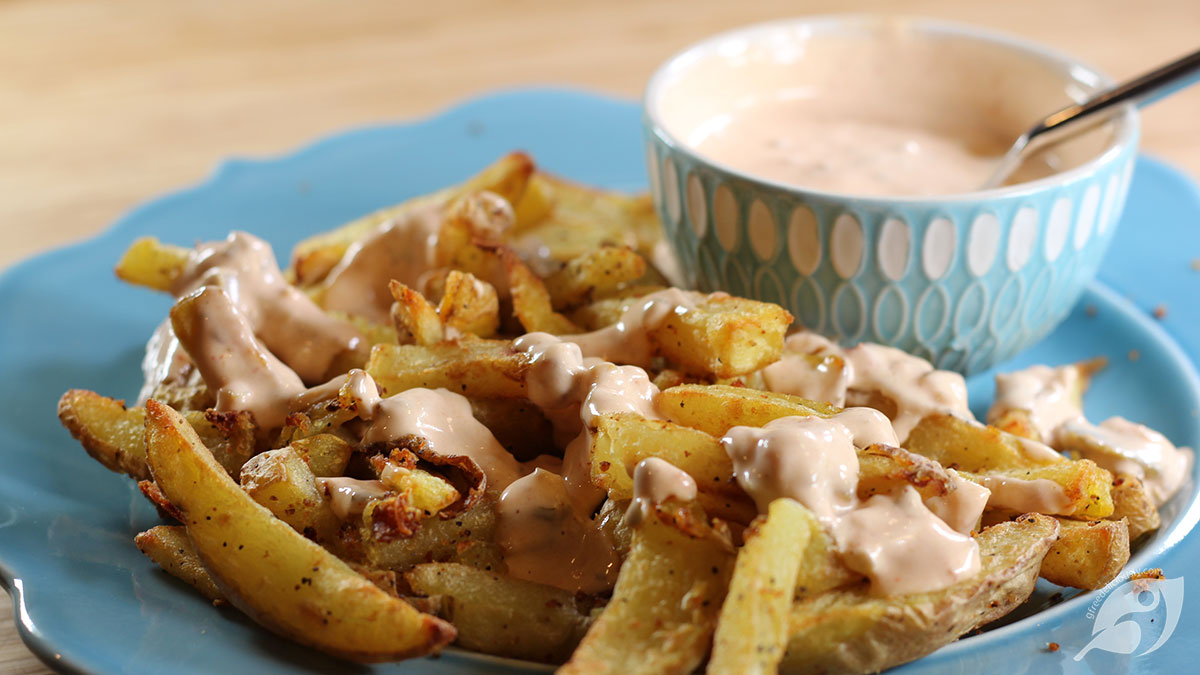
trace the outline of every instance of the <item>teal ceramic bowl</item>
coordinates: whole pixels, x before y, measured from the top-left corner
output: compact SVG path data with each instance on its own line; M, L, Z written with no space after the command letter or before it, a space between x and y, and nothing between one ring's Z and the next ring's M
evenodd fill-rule
M1029 182L988 190L929 197L881 197L822 191L765 179L704 156L693 149L706 121L753 98L759 67L784 73L803 67L815 39L845 39L860 45L900 32L909 43L927 42L932 54L946 53L945 76L934 73L897 99L950 108L966 120L979 115L997 124L997 137L1015 138L1028 122L1111 83L1104 75L1067 57L1019 40L957 25L917 20L894 21L867 17L822 17L761 24L722 34L690 47L668 61L650 80L642 106L649 178L680 282L708 291L717 290L777 303L789 309L800 324L845 344L867 340L895 346L930 360L939 367L967 373L981 372L1043 338L1066 317L1100 264L1113 237L1131 180L1139 132L1137 113L1131 109L1070 151L1087 153L1072 167ZM822 96L820 81L805 90L805 96ZM982 54L980 64L957 57ZM1032 85L1027 75L1036 71L1040 80Z

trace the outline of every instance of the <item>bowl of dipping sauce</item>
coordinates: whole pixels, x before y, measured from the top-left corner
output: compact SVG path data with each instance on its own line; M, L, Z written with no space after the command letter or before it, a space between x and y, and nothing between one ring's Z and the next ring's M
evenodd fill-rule
M1001 188L980 189L1014 139L1036 119L1112 84L1106 76L1068 57L1027 42L965 26L927 20L838 16L786 20L737 29L705 40L673 56L651 78L644 97L644 126L651 188L682 283L707 291L720 290L783 305L803 326L847 345L866 340L894 346L932 361L937 367L971 373L985 370L1045 336L1064 319L1095 272L1112 238L1129 186L1139 134L1137 113L1131 108L1107 124L1036 154Z

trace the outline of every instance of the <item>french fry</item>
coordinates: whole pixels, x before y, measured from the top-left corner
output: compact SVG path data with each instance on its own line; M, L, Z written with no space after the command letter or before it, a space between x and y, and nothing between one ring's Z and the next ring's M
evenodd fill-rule
M259 504L266 508L277 518L288 524L296 531L322 543L333 542L340 525L324 493L317 488L314 473L294 449L288 447L261 453L250 459L241 469L239 482L243 490Z
M525 396L524 376L529 364L527 357L514 351L509 341L474 339L464 339L430 346L410 345L376 345L372 350L366 370L381 388L385 397L413 388L445 388L472 398L520 398Z
M383 209L329 232L311 237L299 243L292 253L292 275L299 286L311 286L320 282L341 260L351 245L379 226L408 212L434 204L448 204L463 195L485 191L493 192L513 204L519 200L534 169L532 159L521 153L510 153L462 184L445 189L434 194L416 198L395 206Z
M1066 505L1053 514L1077 518L1096 519L1108 517L1113 513L1113 503L1111 493L1112 475L1089 460L1074 460L1023 469L1013 469L987 472L986 477L992 480L1016 479L1018 483L1028 481L1047 481L1060 489ZM978 474L962 471L962 476L988 487L988 481ZM989 508L1006 508L1005 504L997 502L997 489L993 489L993 497L989 504Z
M306 438L298 439L289 446L308 466L315 477L334 477L343 475L353 453L353 448L347 441L333 434L318 434Z
M388 287L395 302L392 307L391 316L398 335L409 335L417 345L426 346L437 344L445 340L444 327L436 309L430 304L422 294L393 279Z
M911 432L902 446L914 452L934 459L944 466L979 473L1001 470L1030 468L1069 461L1064 457L1053 454L1045 455L1029 451L1026 439L1009 434L993 427L986 426L946 414L937 413L926 416Z
M1054 584L1090 590L1096 590L1102 588L1119 574L1129 559L1130 555L1128 526L1125 520L1106 520L1080 521L1059 519L1060 537L1051 547L1041 565L1040 576Z
M828 405L794 396L725 385L691 385L685 384L662 391L656 399L656 407L666 418L679 424L701 430L720 438L733 426L762 426L777 418L798 415L831 415L839 410Z
M385 593L328 551L302 536L247 495L215 460L186 421L174 410L152 401L147 404L148 461L154 477L168 499L183 512L188 533L202 562L230 602L277 633L343 658L366 662L390 660L435 652L455 638L454 626L419 612L406 603Z
M216 585L198 557L196 551L183 526L159 525L139 534L135 538L135 542L140 551L166 572L191 586L215 604L226 602L224 595Z
M1108 517L1112 520L1127 520L1129 541L1135 541L1144 534L1158 529L1161 523L1160 516L1152 498L1142 483L1137 477L1127 474L1116 474L1111 491L1114 508L1113 513Z
M649 457L658 457L681 469L695 480L700 490L745 498L744 492L733 482L733 465L719 440L709 434L669 422L649 419L633 413L600 415L596 420L591 449L593 482L608 490L611 499L624 500L633 498L633 472L639 462Z
M171 292L185 268L191 249L163 243L153 237L143 237L134 241L122 256L115 269L117 277L128 283L163 292Z
M558 672L562 675L592 673L689 673L702 663L706 655L733 564L732 556L716 541L708 537L694 538L663 522L655 515L646 519L635 532L632 547L622 567L611 600L595 621L570 659Z
M1003 615L1025 600L1032 591L1042 559L1058 535L1058 523L1048 515L1028 514L1013 522L1000 523L982 531L977 537L982 556L982 568L976 576L939 591L892 597L871 596L865 585L809 597L798 601L792 609L789 642L780 670L800 672L876 672L919 658L950 642L970 630Z
M441 616L455 625L458 632L457 644L463 648L496 655L558 664L567 658L583 636L589 621L586 609L578 604L574 594L553 587L508 577L457 563L430 563L418 565L404 575L413 591L426 596L443 596Z
M587 252L566 262L562 268L545 278L545 286L550 296L554 309L560 310L579 305L591 299L599 297L643 276L646 269L645 260L629 247L606 246Z
M819 527L811 513L797 502L789 499L780 499L771 503L766 517L753 523L745 535L745 543L738 554L727 594L720 613L714 638L713 652L707 668L707 673L718 674L775 673L787 645L792 600L805 549L814 527Z
M139 407L127 407L123 401L103 396L87 390L70 390L61 397L58 407L58 415L62 423L91 456L110 470L128 475L138 480L148 479L150 475L146 464L145 411ZM232 474L236 474L244 463L255 451L256 431L251 419L244 413L206 411L193 411L185 414L187 420L220 463Z
M484 339L495 335L499 326L499 303L496 288L491 284L478 278L473 274L452 270L446 277L442 296L437 308L437 313L449 336L460 335L473 335Z
M370 504L364 512L360 527L363 560L369 567L396 570L403 573L419 563L436 562L459 562L487 571L499 571L504 569L499 549L492 541L496 517L492 505L480 502L452 519L443 519L438 516L423 518L412 537L382 542L374 537L375 513Z
M542 281L512 251L502 251L502 256L506 269L512 300L514 313L526 332L543 332L558 335L581 333L581 329L564 316L554 311L550 295Z

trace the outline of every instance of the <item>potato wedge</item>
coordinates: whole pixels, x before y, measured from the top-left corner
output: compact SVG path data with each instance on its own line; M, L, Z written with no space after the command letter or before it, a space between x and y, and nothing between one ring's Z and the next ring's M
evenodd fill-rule
M287 447L261 453L250 459L241 469L239 482L248 495L278 518L306 537L322 543L332 542L341 526L332 509L324 492L317 487L314 473L293 448Z
M656 405L661 414L673 422L704 431L716 437L722 436L733 426L762 426L777 418L798 415L832 415L840 410L827 404L789 395L727 385L693 385L685 384L662 391L656 399Z
M298 439L290 446L309 467L315 477L335 477L344 475L346 467L350 460L353 453L353 447L346 441L339 437L332 434L319 434L305 438Z
M1108 517L1112 520L1119 520L1123 519L1127 521L1130 541L1135 541L1145 533L1158 529L1161 523L1160 516L1152 497L1138 478L1128 474L1116 474L1111 491L1114 508L1113 513Z
M90 455L110 470L128 475L138 480L148 479L150 475L146 464L145 411L139 407L127 407L123 401L103 396L87 390L70 390L61 397L58 406L58 415L61 422ZM218 461L232 474L236 474L244 463L255 451L255 429L251 418L244 413L207 411L185 413L186 418Z
M1058 541L1053 544L1042 563L1040 574L1043 578L1057 585L1092 590L1101 589L1119 574L1130 558L1128 525L1124 520L1109 520L1079 521L1059 519L1060 535Z
M1105 518L1113 514L1113 502L1111 494L1112 475L1089 460L1069 460L1048 465L975 474L965 471L959 472L965 477L992 489L992 494L987 507L1022 511L1036 511L1049 514L1088 519ZM1022 504L1029 498L1018 495L1015 503L1005 503L1006 491L1003 487L1006 483L1019 490L1023 484L1038 487L1029 481L1046 481L1060 488L1063 503L1052 509L1049 505L1040 506L1036 503Z
M936 460L946 467L981 473L997 470L1029 468L1064 462L1068 458L1029 445L1028 440L997 429L947 414L933 414L926 417L912 430L902 446L914 452Z
M613 291L623 285L642 277L646 269L646 261L631 248L620 246L605 246L567 261L563 268L545 278L545 286L550 296L554 309L561 310L579 305L591 299Z
M443 323L436 310L422 294L393 279L388 286L395 303L392 305L391 316L398 336L410 336L415 344L425 346L438 344L446 339Z
M171 292L176 282L184 271L191 249L163 243L153 237L143 237L134 241L122 256L115 269L117 277L128 283L163 292Z
M574 594L552 587L513 578L455 563L431 563L416 566L404 576L415 593L427 596L443 596L441 616L452 623L458 631L457 646L485 653L550 663L560 663L568 657L583 636L589 623L586 608L579 605Z
M524 376L529 364L528 357L514 351L509 341L474 339L464 339L430 346L410 345L376 345L372 350L366 370L381 388L384 396L388 396L413 388L443 388L473 398L523 398L525 394Z
M706 537L692 538L655 516L645 519L634 534L632 549L623 564L611 600L593 624L568 662L558 671L560 675L603 673L689 673L702 663L707 653L733 564L733 557L716 541Z
M982 554L982 569L976 576L940 591L887 598L870 596L865 585L800 600L793 606L788 647L780 669L800 673L872 673L919 658L949 643L971 629L1002 616L1027 598L1034 586L1040 564L1058 534L1058 523L1048 515L1028 514L1015 521L998 524L984 530L977 538Z
M226 602L224 595L216 585L198 556L194 547L183 526L173 526L159 525L137 535L134 540L139 550L166 572L191 586L215 604Z
M733 465L719 440L709 434L669 422L649 419L633 413L620 413L596 417L591 449L593 482L609 491L610 498L616 500L633 499L633 472L639 462L649 457L660 457L690 475L702 491L745 496L740 487L733 483Z
M455 637L454 627L439 619L421 613L406 603L387 594L329 552L300 535L247 495L225 472L182 417L170 408L152 401L147 404L148 461L153 475L166 497L184 513L188 533L202 561L230 602L265 626L285 636L343 658L365 662L392 660L436 652Z
M811 532L819 525L812 514L800 504L790 499L780 499L771 503L766 516L752 523L745 535L745 544L739 551L728 591L719 616L708 673L737 675L753 673L775 673L787 645L793 593Z
M512 296L513 312L526 332L544 332L557 335L576 334L582 330L563 315L554 311L549 293L543 281L513 252L504 249L501 253L506 270L508 282Z
M493 285L469 273L453 270L446 276L442 296L436 311L446 330L448 337L467 335L486 338L494 336L499 326L499 304L497 290Z
M332 231L313 236L301 242L294 248L292 256L292 275L299 286L310 286L320 282L343 257L350 245L384 223L414 209L422 208L430 204L447 204L461 196L486 190L496 194L513 204L519 200L534 169L533 161L524 153L510 153L461 184L375 212Z
M504 570L500 550L492 541L496 517L492 504L480 502L450 520L436 516L424 518L416 532L409 538L383 542L375 538L374 511L370 504L363 514L360 528L363 561L370 566L404 572L421 563L434 562L458 562L488 571Z

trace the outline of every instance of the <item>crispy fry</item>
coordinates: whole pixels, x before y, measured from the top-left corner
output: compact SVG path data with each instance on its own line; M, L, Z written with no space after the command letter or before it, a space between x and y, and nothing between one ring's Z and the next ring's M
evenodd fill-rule
M545 332L557 335L574 334L582 332L579 328L564 316L554 311L550 295L542 281L512 251L502 251L502 256L507 272L514 312L526 332Z
M715 633L713 652L706 671L713 674L774 673L787 645L793 593L811 532L818 526L810 512L792 499L780 499L771 503L766 517L752 524L745 536L746 543L738 554L728 593L723 604Z
M510 341L465 339L431 346L409 345L375 345L366 369L387 396L417 387L444 388L474 398L519 398L525 395L524 375L529 365L527 357L513 350Z
M645 260L629 247L606 246L587 252L570 260L559 270L545 278L545 286L551 298L554 309L559 310L577 306L591 299L599 297L643 276L646 269Z
M198 557L196 551L183 526L173 526L159 525L139 534L134 539L139 550L168 573L191 586L215 604L226 602L224 595L216 585Z
M1151 496L1138 478L1128 474L1116 474L1111 491L1114 508L1113 513L1108 517L1112 520L1127 520L1130 541L1135 541L1144 534L1158 529L1161 523L1160 516Z
M156 481L170 501L183 511L188 534L202 562L231 603L276 632L344 658L366 662L387 660L434 652L455 638L453 626L418 611L376 587L328 551L304 538L253 500L226 474L183 418L172 409L152 401L147 406L148 461Z
M324 493L317 488L314 473L295 450L289 447L265 452L250 459L242 468L239 481L243 489L259 504L300 533L319 542L333 542L340 525Z
M583 636L589 621L585 608L578 605L574 595L559 589L513 578L455 563L431 563L418 565L404 576L415 592L428 596L444 596L450 602L443 602L441 616L455 625L458 632L457 644L465 648L497 655L559 664L567 658Z
M445 340L444 327L436 309L420 293L393 279L388 286L394 300L391 312L392 320L398 335L409 335L417 345L427 346L437 344Z
M732 556L717 542L709 538L693 538L653 516L644 521L634 534L633 546L622 567L612 599L591 627L571 658L558 673L688 673L702 663L706 655L733 564Z
M468 334L483 338L494 337L499 326L499 304L497 292L493 285L478 278L473 274L452 270L445 279L443 294L437 309L437 313L449 336Z
M991 427L985 426L947 414L934 414L926 417L914 428L902 445L909 450L936 460L944 466L975 472L1029 468L1067 461L1065 457L1038 454L1028 450L1026 440Z
M1058 541L1053 544L1042 563L1040 576L1057 585L1093 590L1102 588L1119 574L1130 557L1128 525L1124 520L1109 520L1079 521L1059 519L1060 535Z
M126 251L115 268L117 277L128 283L163 292L170 292L183 271L188 259L190 249L183 247L165 244L153 237L143 237L134 241Z
M659 411L671 421L704 431L719 438L734 426L762 426L777 418L796 415L831 415L839 410L823 403L811 401L794 396L725 385L680 385L661 392L656 401Z
M1025 600L1033 589L1041 561L1058 534L1058 523L1052 518L1032 513L1013 522L991 526L977 536L984 566L976 576L940 591L887 598L868 595L865 585L798 600L792 611L789 644L780 669L799 672L876 672L916 659L946 644L975 627L999 617Z

